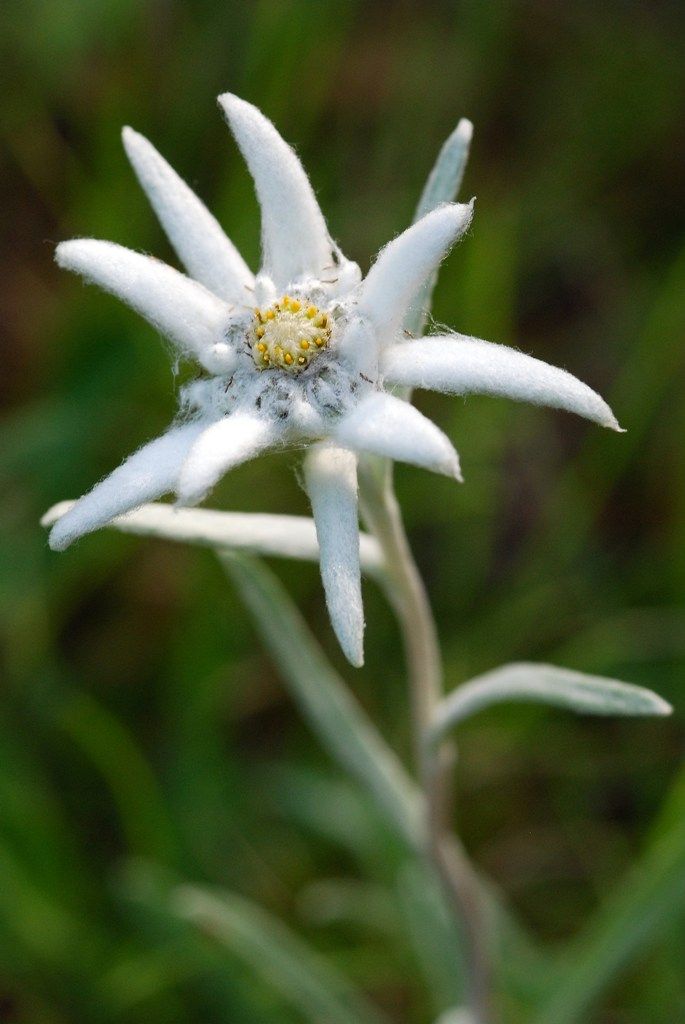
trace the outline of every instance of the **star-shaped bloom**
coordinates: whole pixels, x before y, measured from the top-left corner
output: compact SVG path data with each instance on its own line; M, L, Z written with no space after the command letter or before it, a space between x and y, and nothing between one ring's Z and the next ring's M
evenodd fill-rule
M305 447L304 477L316 524L322 577L330 616L344 653L355 666L362 663L363 612L361 596L356 462L361 452L381 455L460 479L458 454L445 434L392 388L423 388L459 395L474 393L499 395L576 412L604 426L619 428L602 397L568 373L508 347L456 334L441 334L408 341L402 324L452 245L463 235L472 220L473 204L445 203L432 210L383 248L365 278L330 237L310 183L294 152L257 108L227 93L218 100L252 175L262 212L262 267L255 277L212 215L147 140L127 127L122 134L127 155L188 276L147 255L102 240L76 239L57 246L57 263L121 298L202 367L204 374L182 389L180 416L164 434L143 446L64 514L51 529L50 545L62 550L77 538L146 503L173 491L182 506L201 502L226 472L263 452L285 446Z

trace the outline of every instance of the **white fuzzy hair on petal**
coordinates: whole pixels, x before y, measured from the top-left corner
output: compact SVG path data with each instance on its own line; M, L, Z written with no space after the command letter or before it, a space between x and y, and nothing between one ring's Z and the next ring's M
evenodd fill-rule
M207 425L195 422L176 427L142 447L78 501L54 525L48 540L52 550L63 550L79 537L100 528L114 518L174 490L182 464L190 449Z
M360 314L367 316L387 340L395 333L404 319L413 300L429 276L433 274L450 248L466 230L472 218L473 203L462 204L442 204L406 230L382 249L359 290L358 307Z
M416 465L461 480L458 455L446 435L417 409L406 402L391 395L376 392L365 397L333 430L333 435L339 443L354 450L375 454Z
M428 389L451 394L488 394L562 409L576 413L605 427L616 430L620 428L609 406L596 392L566 371L506 346L459 335L448 335L428 338L396 345L384 351L381 369L387 384Z
M321 278L326 267L331 264L333 250L324 219L307 176L298 158L273 125L257 108L227 92L218 100L254 180L262 214L263 265L278 288L284 288L298 278L309 277Z
M256 554L319 562L320 554L313 518L303 516L229 512L200 508L183 508L161 503L149 503L113 519L106 525L126 533L155 537L179 543L196 544L214 549L229 548ZM359 538L360 560L362 571L381 580L384 572L383 555L377 539L361 531ZM76 505L74 501L62 501L48 510L41 519L41 526L50 527Z
M197 440L188 454L181 471L177 488L179 503L183 505L192 505L202 501L223 475L231 469L255 456L275 441L275 431L272 423L251 413L238 411L208 426Z
M378 335L368 320L361 317L355 317L346 327L345 331L338 343L338 351L340 356L353 371L373 380L378 378Z
M304 465L306 487L311 503L321 555L320 565L327 606L334 630L344 653L353 666L360 667L363 663L363 641L364 619L362 602L357 491L356 455L350 451L329 445L314 445L308 450Z
M473 132L473 125L468 119L462 118L444 143L427 181L417 206L414 220L417 221L444 202L454 199L459 191L467 164Z
M207 289L161 261L110 242L93 239L75 239L58 244L55 257L59 266L77 273L119 298L144 317L183 351L191 354L211 372L229 372L236 358L232 351L226 351L218 358L216 351L230 318L230 307Z
M190 276L221 298L232 303L244 303L249 302L254 281L252 273L213 215L147 139L129 127L124 127L122 134L124 147L138 179L171 243Z

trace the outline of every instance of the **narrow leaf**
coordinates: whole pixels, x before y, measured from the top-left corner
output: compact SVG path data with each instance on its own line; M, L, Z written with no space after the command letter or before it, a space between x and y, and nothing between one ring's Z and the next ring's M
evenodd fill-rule
M489 706L506 701L540 702L586 714L635 716L668 715L673 710L669 704L651 691L634 685L549 665L526 663L512 663L478 677L460 686L445 698L437 710L431 734L432 741L437 742L458 723Z
M215 893L196 886L184 885L172 892L170 903L172 913L200 928L265 979L312 1024L379 1024L386 1019L321 957L281 922L256 905L232 893Z
M422 828L422 802L414 783L406 774L395 754L386 744L350 693L341 677L333 670L299 612L273 574L258 561L247 556L220 552L221 561L253 616L265 644L282 673L291 693L329 751L372 795L411 845L420 848Z
M463 961L459 964L460 970L455 969L455 950L461 951L462 938L446 906L443 893L435 877L418 860L404 864L397 877L397 892L399 904L404 919L405 929L432 999L432 1004L436 1012L442 1007L460 1002L464 997L466 965Z
M171 872L160 870L156 865L134 860L126 865L121 881L124 894L141 907L152 912L159 923L173 926L174 946L178 951L181 964L189 959L191 931L187 933L185 944L181 941L181 931L190 925L215 947L217 962L226 968L238 962L247 966L262 983L266 983L306 1020L314 1024L387 1024L386 1018L368 1002L351 981L341 974L277 917L250 900L225 889L211 889L183 883ZM203 960L208 967L212 961L205 945ZM193 955L188 962L195 963L197 958Z

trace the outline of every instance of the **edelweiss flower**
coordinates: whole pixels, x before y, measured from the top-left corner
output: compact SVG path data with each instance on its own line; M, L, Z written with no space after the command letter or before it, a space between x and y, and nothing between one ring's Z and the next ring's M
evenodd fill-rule
M58 550L117 516L172 491L182 506L202 501L225 472L266 450L288 445L307 446L305 481L316 524L323 582L332 623L345 653L354 665L362 664L363 611L361 598L357 496L357 455L371 453L414 464L460 480L459 458L449 439L413 406L388 390L396 386L425 388L454 394L487 393L563 408L615 429L619 428L608 406L595 392L564 371L506 347L454 334L408 340L401 329L406 315L445 255L470 224L473 204L442 204L386 245L365 278L332 241L308 179L296 155L257 108L227 93L218 99L254 179L262 211L263 266L255 278L214 218L147 140L130 129L124 129L124 145L136 173L189 277L150 257L109 242L81 238L58 245L56 262L119 296L207 372L182 390L180 418L161 436L141 448L62 516L51 531L50 545Z

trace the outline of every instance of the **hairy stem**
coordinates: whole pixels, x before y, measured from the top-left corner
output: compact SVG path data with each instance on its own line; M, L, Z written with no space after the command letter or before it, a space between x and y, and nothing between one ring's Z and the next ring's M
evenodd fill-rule
M436 630L425 588L409 547L400 510L393 490L390 463L364 459L359 466L360 500L364 519L383 549L389 579L388 596L400 623L407 662L411 700L416 763L426 808L425 835L425 854L440 878L447 899L464 938L471 1010L476 1024L488 1024L492 1021L490 951L488 916L476 875L460 843L450 828L450 781L454 759L454 747L444 743L436 748L429 740L435 711L443 693L442 664Z

